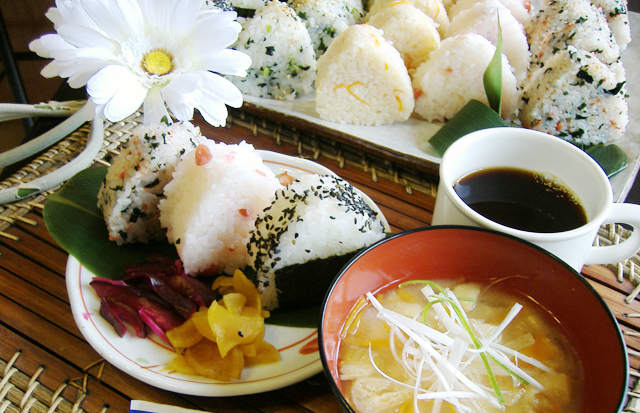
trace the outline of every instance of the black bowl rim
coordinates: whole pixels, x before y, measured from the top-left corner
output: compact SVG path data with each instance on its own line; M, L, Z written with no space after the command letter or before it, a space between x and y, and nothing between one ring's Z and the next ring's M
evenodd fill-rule
M483 232L511 239L524 244L541 252L555 260L562 265L586 287L589 292L595 296L615 329L618 342L623 354L625 375L617 409L615 413L619 413L624 409L629 383L629 360L623 335L617 320L604 300L596 290L587 282L585 278L572 267L555 255L544 249L526 240L501 232L492 229L460 225L435 225L415 228L391 234L383 239L362 250L344 265L333 280L323 299L320 311L320 318L318 324L318 347L324 373L328 380L331 388L338 400L342 409L350 413L356 413L347 401L335 382L331 374L324 350L323 335L323 326L322 322L328 301L338 281L347 269L362 256L379 245L404 235L418 232L436 230L465 230Z

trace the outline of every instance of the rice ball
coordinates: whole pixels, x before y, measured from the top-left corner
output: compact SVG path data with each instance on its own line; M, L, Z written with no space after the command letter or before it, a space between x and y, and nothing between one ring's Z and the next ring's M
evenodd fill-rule
M249 259L246 245L259 212L269 205L280 183L272 171L263 163L260 155L253 146L245 142L235 145L206 141L199 144L198 148L188 153L176 167L172 180L165 188L165 198L159 205L161 226L167 229L167 239L175 245L187 274L199 274L232 273L235 269L244 267Z
M606 18L614 37L620 48L620 49L624 51L631 40L631 34L628 15L627 0L594 0L593 2L594 6L601 8Z
M530 26L532 18L531 7L531 2L526 0L499 0L503 5L510 10L512 14L523 26L525 30ZM479 0L457 0L448 10L449 19L452 20L457 14L474 6Z
M543 66L546 61L559 50L566 49L569 45L592 53L605 63L614 64L620 60L621 51L613 36L602 10L595 7L587 0L572 0L570 4L559 1L549 1L544 3L543 7L534 20L534 28L530 34L530 49L532 53L532 63L536 64L536 67Z
M569 46L551 57L542 68L535 70L524 85L519 117L525 127L542 131L562 138L577 144L586 145L610 142L621 137L628 123L628 109L625 97L624 81L618 78L610 68L588 52Z
M496 45L498 36L498 16L503 38L502 51L515 71L515 77L520 82L525 78L530 62L530 56L526 33L522 24L516 20L512 13L498 0L482 0L470 8L461 12L451 19L451 23L446 33L446 37L469 33L478 33Z
M169 125L162 123L147 127L142 125L135 128L126 146L113 159L98 193L98 206L102 211L109 234L109 239L120 245L141 242L145 243L165 239L165 232L160 225L160 213L157 205L163 197L164 186L172 179L172 172L182 156L193 149L207 138L201 135L199 128L188 122L177 122Z
M441 0L402 0L411 4L433 19L436 22L439 33L443 35L449 26L450 22L446 9ZM386 8L391 4L398 0L374 0L374 1L365 19L367 23L370 19L370 18Z
M443 122L451 118L468 102L472 99L476 99L488 104L483 84L483 76L496 51L495 46L479 34L471 33L443 39L440 49L432 51L429 59L417 69L413 77L413 84L417 97L414 112L430 122L438 121ZM515 113L519 94L516 85L516 79L512 72L507 58L503 54L502 59L502 118L509 118Z
M239 19L243 27L234 48L247 54L253 59L245 77L231 76L227 77L245 94L258 97L292 100L299 94L311 92L316 72L316 59L313 44L304 23L287 4L276 0L272 0L256 11L254 17L247 19Z
M440 47L441 38L434 20L408 2L398 1L390 4L370 18L369 23L383 31L385 39L391 41L393 45L401 54L408 70L414 69L427 60L430 52Z
M387 124L408 119L414 109L414 100L410 77L400 54L383 36L382 31L368 24L352 25L335 39L325 54L319 59L316 81L316 110L321 118L332 122L362 125L376 125Z
M355 252L380 240L385 236L384 224L353 186L339 177L330 175L305 174L277 192L272 204L260 213L256 222L256 228L249 241L250 268L255 270L258 288L262 295L264 307L269 310L276 308L317 303L321 301L335 274ZM293 273L281 270L296 268L305 263L310 263L303 270L307 277L301 278L298 271ZM346 257L335 264L318 263L323 259Z
M294 0L291 4L291 6L303 21L308 31L314 47L316 58L318 58L324 53L335 37L344 31L349 26L356 23L354 16L346 3L340 0Z

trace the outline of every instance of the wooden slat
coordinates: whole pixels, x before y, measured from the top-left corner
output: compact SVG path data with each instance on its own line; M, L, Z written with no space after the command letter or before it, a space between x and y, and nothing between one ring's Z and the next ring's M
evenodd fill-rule
M0 257L0 268L28 282L34 287L45 291L63 301L68 301L66 288L62 274L55 273L41 266L18 251L11 249L3 248ZM22 247L21 241L14 244L16 246Z
M66 266L67 254L64 252L39 238L35 238L18 226L13 226L5 232L20 239L20 242L0 238L0 244L4 244L8 248L12 249L26 256L48 269L59 274L64 274Z

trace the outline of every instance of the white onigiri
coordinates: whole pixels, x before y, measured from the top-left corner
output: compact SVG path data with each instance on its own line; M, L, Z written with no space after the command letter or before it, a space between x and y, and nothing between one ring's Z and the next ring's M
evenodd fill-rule
M144 243L165 239L165 231L160 227L158 204L163 197L164 186L172 179L172 172L183 154L192 150L200 143L207 139L201 135L199 128L188 122L177 122L170 125L162 123L148 127L139 126L134 129L128 143L112 161L98 195L98 206L102 210L110 239L119 245L140 242Z
M442 37L449 26L450 22L446 9L441 0L402 0L413 5L435 21L439 32ZM366 17L364 22L368 22L370 18L388 7L392 3L393 3L399 0L374 0Z
M252 62L246 77L228 76L230 80L239 88L242 93L258 97L291 100L298 95L311 92L316 72L316 58L312 42L304 23L287 4L276 0L271 0L263 7L256 10L254 17L239 20L243 27L234 48L250 55Z
M248 263L247 242L259 212L269 205L277 188L281 186L276 176L262 161L260 154L249 144L245 142L235 145L205 141L192 151L176 166L172 181L165 188L165 199L159 204L161 225L167 229L167 239L175 245L187 274L214 273L232 273L235 269L244 267Z
M431 122L443 122L451 118L468 102L472 99L476 99L488 104L483 84L483 76L496 51L495 46L479 34L472 33L443 39L440 49L432 51L428 60L418 68L413 77L413 86L416 91L416 98L415 112L423 118ZM507 59L503 54L502 61L502 118L509 118L515 113L519 95L515 79Z
M446 33L446 37L469 33L478 33L496 45L498 36L498 16L503 38L502 51L515 71L515 76L518 82L522 81L526 76L530 61L530 56L526 33L523 25L517 21L511 12L498 0L482 0L471 7L458 13L455 17L451 19L451 23Z
M524 26L525 30L530 26L532 18L531 6L531 2L527 0L500 0L501 3L510 10L514 17ZM462 11L473 7L479 0L457 0L448 10L449 19L451 20Z
M400 54L383 36L382 31L368 24L352 25L333 41L329 48L318 61L318 70L316 78L316 109L321 119L333 122L361 125L376 125L387 124L408 119L414 109L414 100L410 77Z
M335 37L344 31L349 26L356 23L356 18L354 14L361 18L361 11L357 9L352 9L350 4L342 0L294 0L290 5L303 21L308 31L315 50L316 58L319 58L327 49Z
M628 122L628 109L625 97L624 81L619 79L610 67L589 53L569 45L566 49L559 51L545 62L544 67L536 69L524 85L519 116L524 126L558 136L575 143L585 145L610 142L622 136Z
M370 24L382 30L385 39L391 41L393 45L401 54L407 68L411 71L427 60L430 52L440 47L441 38L433 19L407 1L397 1L390 4L368 19Z

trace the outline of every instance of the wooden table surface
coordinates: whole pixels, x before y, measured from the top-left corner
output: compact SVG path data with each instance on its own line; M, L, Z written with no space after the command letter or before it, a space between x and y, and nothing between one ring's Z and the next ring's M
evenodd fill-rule
M104 361L83 338L72 317L65 285L65 270L67 255L50 237L43 222L41 204L32 205L33 211L17 221L0 239L0 411L14 412L21 411L46 412L52 407L62 412L82 411L93 412L127 412L132 399L175 405L218 413L239 412L289 413L298 412L340 412L339 407L322 373L298 384L266 393L236 397L200 397L180 395L152 387L135 379ZM331 169L370 196L380 207L395 232L430 224L434 203L434 195L417 191L407 192L405 185L381 178L371 171L348 165L341 168L338 161L321 156L316 161ZM636 286L626 279L620 283L612 271L604 267L592 266L583 272L589 281L604 298L619 321L628 345L632 370L631 387L635 384L636 371L640 364L640 319L634 316L640 312L640 302L633 300L628 305L624 300ZM299 153L300 145L278 144L271 138L235 124L227 128L212 128L200 122L203 134L216 140L234 144L244 139L256 147L292 155L311 157L314 153Z

